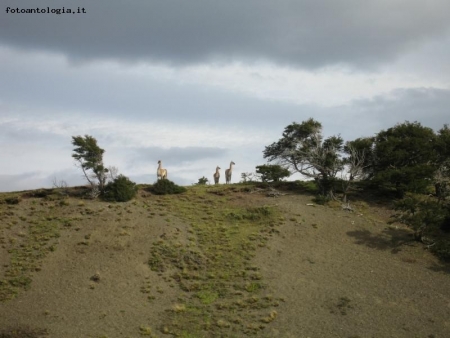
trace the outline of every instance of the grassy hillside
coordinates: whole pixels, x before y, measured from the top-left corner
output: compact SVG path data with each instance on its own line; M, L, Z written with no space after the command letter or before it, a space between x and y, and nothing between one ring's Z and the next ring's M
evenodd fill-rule
M127 203L110 203L85 199L84 188L0 194L0 333L0 337L221 337L444 337L450 333L450 281L449 269L413 240L411 232L400 224L388 225L389 209L355 201L355 213L346 212L339 207L311 205L312 196L293 191L275 198L254 190L250 184L224 186L193 186L184 194L159 196L151 194L146 186L141 186L137 198Z

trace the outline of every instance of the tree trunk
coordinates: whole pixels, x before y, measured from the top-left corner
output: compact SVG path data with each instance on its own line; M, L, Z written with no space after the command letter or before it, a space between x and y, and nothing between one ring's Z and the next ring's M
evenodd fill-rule
M327 197L330 201L335 199L334 192L334 179L330 178L328 175L324 175L320 178L317 178L316 181L318 185L320 195Z

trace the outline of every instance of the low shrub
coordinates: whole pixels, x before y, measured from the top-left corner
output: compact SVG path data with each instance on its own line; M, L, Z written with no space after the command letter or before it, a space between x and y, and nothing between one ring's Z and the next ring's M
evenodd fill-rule
M135 183L130 180L126 176L120 175L113 181L108 183L106 186L102 195L103 199L109 201L125 202L133 199L136 195L138 189Z
M205 185L209 182L208 179L208 177L207 179L204 175L203 177L198 179L198 183L195 184L198 185Z
M40 198L45 198L45 197L54 193L53 189L39 189L37 190L31 191L24 194L23 197Z
M291 175L290 174L289 170L279 165L258 165L260 166L256 166L256 173L260 175L262 181L265 182L278 182L285 178L289 177Z
M178 194L186 192L186 188L181 186L176 185L175 183L167 179L161 179L154 183L150 190L153 193L158 195L173 194Z
M4 201L5 203L10 205L19 204L20 200L21 199L17 196L12 196L14 197L8 197L4 199Z
M429 199L422 199L412 196L407 197L395 203L395 209L400 212L394 215L394 220L401 222L411 227L415 232L416 239L428 244L429 249L443 260L450 261L450 205L443 203L438 203L437 201Z
M327 204L330 200L329 197L321 195L317 195L312 201L317 204L319 205L323 205Z
M437 256L443 260L449 262L450 262L450 236L448 235L447 235L436 240L435 245L431 246L430 245L430 250Z

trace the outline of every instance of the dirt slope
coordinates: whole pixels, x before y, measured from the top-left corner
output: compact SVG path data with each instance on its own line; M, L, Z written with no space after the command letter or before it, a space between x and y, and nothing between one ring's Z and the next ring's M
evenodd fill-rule
M272 337L450 337L450 271L444 267L419 244L411 241L411 233L399 225L389 226L384 222L371 216L379 210L366 209L360 212L351 213L320 206L308 208L309 199L302 196L289 196L277 201L287 217L298 219L285 223L280 229L282 236L272 239L271 250L264 250L258 257L258 262L275 293L282 295L286 300L285 309L272 327Z
M399 225L387 226L385 210L362 205L356 213L320 206L307 206L312 197L288 194L274 199L236 189L191 188L185 196L157 197L142 191L136 200L121 204L85 201L73 198L52 200L39 198L24 199L17 205L0 204L0 297L0 337L39 337L39 333L46 337L138 337L142 336L221 337L424 337L450 337L450 276L448 267L441 264L420 245L412 241L408 230ZM180 273L167 261L164 269L152 271L149 260L156 245L186 249L184 258L201 260L200 270L188 270L192 267L186 264ZM268 227L256 227L266 221L253 215L240 214L236 211L271 204L277 211ZM235 253L246 257L221 265L212 258L242 246L249 250ZM229 246L222 243L206 243L202 240L215 225ZM183 316L189 315L193 325L182 331ZM179 278L192 281L189 291L184 290ZM221 281L225 292L214 291ZM255 227L250 234L242 227ZM196 281L200 283L199 289L194 289ZM198 256L185 256L195 251ZM203 222L207 225L203 229L198 225ZM44 236L51 229L53 236ZM236 275L229 274L236 267ZM216 270L219 265L224 273Z

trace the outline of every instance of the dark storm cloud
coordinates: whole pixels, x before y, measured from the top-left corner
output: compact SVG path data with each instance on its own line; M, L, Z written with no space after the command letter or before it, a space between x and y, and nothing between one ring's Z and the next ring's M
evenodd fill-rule
M3 2L0 18L0 44L27 49L38 49L65 53L71 60L110 59L129 61L149 60L180 65L213 61L218 62L267 60L277 63L313 67L344 63L362 66L375 64L394 58L404 51L417 46L420 41L437 36L448 31L450 6L449 0L411 1L307 0L302 1L282 0L238 0L220 1L200 0L180 1L176 0L138 1L129 2L115 0L79 1L16 1L8 0ZM14 8L33 8L39 7L62 8L86 8L86 14L5 14L7 6Z

